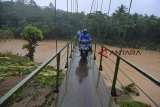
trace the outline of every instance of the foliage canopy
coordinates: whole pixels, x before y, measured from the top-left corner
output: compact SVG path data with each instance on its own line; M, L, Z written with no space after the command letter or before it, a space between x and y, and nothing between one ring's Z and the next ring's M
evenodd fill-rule
M32 26L33 25L29 25L25 27L24 28L24 29L22 33L21 34L24 39L28 41L28 43L24 45L23 46L23 50L24 48L27 49L28 53L25 55L28 57L33 61L34 54L36 46L38 45L37 42L38 40L42 40L43 38L42 32L37 28Z
M43 38L42 32L37 28L32 26L33 25L29 25L25 27L24 26L24 30L21 35L22 35L22 36L25 40L30 41L32 39L33 40L37 40L35 41L40 40L44 39Z
M55 18L55 8L54 6L51 2L48 7L41 7L35 4L34 0L30 0L32 1L26 3L21 1L23 1L24 0L19 0L22 2L12 2L8 1L4 2L0 2L0 27L1 29L4 25L5 26L12 32L13 32L14 37L19 38L20 38L20 34L23 30L24 26L31 24L32 25L36 27L42 31L45 38L57 38L61 39L72 38L75 33L79 30L83 29L87 27L87 28L90 34L91 32L92 38L94 38L102 42L112 45L124 46L138 48L142 47L140 48L156 49L160 47L160 18L156 16L152 15L151 16L139 14L137 13L132 14L128 14L128 9L125 5L120 5L113 14L109 16L105 13L103 13L100 11L96 11L92 13L85 14L84 12L76 13L67 12L62 10L57 9L57 14ZM56 18L56 22L55 24L55 20Z
M8 30L4 30L0 29L0 42L4 42L8 39L12 38L13 36L12 32Z

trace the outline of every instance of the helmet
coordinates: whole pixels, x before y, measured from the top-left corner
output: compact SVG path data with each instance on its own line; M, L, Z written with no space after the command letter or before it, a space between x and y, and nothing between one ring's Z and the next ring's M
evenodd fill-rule
M88 33L87 29L84 29L83 32L83 34L87 34Z

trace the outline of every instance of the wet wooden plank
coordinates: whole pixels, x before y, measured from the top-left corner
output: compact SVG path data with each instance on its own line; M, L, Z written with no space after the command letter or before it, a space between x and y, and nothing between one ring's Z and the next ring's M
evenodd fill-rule
M101 76L100 75L100 71L98 71L97 67L94 61L91 56L88 57L88 61L86 62L84 62L80 61L80 54L78 50L79 49L75 49L72 60L71 59L70 67L62 85L60 89L58 101L58 107L116 107L116 105L113 100L110 96L109 90L108 90L103 81Z

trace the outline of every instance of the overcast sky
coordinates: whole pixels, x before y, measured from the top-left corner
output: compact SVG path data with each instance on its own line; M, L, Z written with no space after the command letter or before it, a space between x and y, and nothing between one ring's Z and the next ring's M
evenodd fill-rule
M132 4L131 13L135 13L136 12L142 14L152 15L153 14L159 17L160 17L160 0L132 0ZM89 13L90 12L91 4L92 4L92 0L78 0L79 8L79 12L84 11L85 13ZM130 0L111 0L112 1L110 13L111 15L117 8L117 7L121 5L122 4L126 5L125 6L129 7ZM55 0L57 1L57 7L58 9L67 10L67 0ZM54 5L54 0L33 0L38 4L36 5L43 6L48 6L51 1ZM109 2L110 0L103 0L103 6L102 11L105 13L107 13L109 5ZM99 1L98 10L101 10L101 4L102 0L97 0ZM71 0L68 0L69 2L69 11L71 11L71 8L70 3L71 5ZM96 0L95 0L93 1L98 1Z
M142 14L152 15L153 14L157 16L160 16L160 0L133 0L132 4L131 13L135 13L136 12ZM83 11L88 13L90 11L92 0L78 0L79 6L79 10L80 12ZM122 4L127 5L125 6L129 7L130 0L112 0L111 8L110 13L113 13L117 7L121 5ZM67 0L57 0L57 8L59 9L66 10L67 4ZM41 6L48 6L51 1L54 5L54 0L35 0L36 3ZM103 8L103 12L107 13L108 10L109 0L103 0ZM102 9L101 8L101 2L102 0L99 0L98 10ZM70 5L71 0L68 0ZM71 10L70 8L69 10Z

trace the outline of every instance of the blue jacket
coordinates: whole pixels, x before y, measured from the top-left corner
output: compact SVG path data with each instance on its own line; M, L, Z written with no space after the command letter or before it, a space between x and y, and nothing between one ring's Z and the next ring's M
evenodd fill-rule
M79 38L81 34L81 32L79 30L77 33L77 38Z
M79 43L83 42L83 41L87 42L87 45L91 47L91 38L90 34L88 34L84 35L83 32L79 37Z

